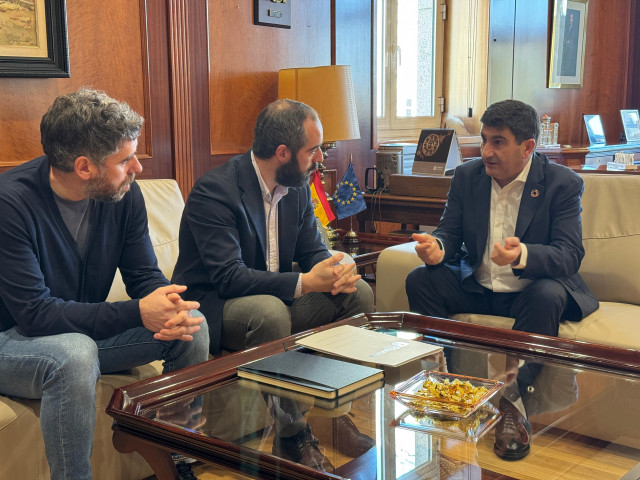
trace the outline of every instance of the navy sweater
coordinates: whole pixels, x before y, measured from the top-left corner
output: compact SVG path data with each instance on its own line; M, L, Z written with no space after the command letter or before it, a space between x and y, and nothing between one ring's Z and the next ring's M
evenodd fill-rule
M49 161L44 155L0 175L0 332L16 325L21 334L27 336L39 336L73 332L83 333L97 340L111 337L133 327L142 326L138 300L133 300L109 303L105 302L118 267L119 267L130 298L138 299L169 283L160 270L149 238L145 205L139 186L135 183L119 203L90 201L90 224L85 257L81 258L76 244L59 213L49 182Z

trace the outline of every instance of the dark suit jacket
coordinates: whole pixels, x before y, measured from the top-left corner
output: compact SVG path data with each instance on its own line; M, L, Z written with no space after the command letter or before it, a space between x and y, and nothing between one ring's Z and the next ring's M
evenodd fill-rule
M550 162L544 155L536 153L532 156L530 171L524 188L517 218L515 235L528 247L527 267L513 272L522 279L553 278L562 283L577 305L580 312L566 312L566 319L579 320L598 309L598 302L577 272L584 256L580 211L582 210L580 200L584 187L583 181L578 174L563 166ZM473 277L473 273L479 268L486 245L488 233L491 191L491 178L487 175L481 158L464 163L457 167L451 183L447 204L439 225L433 234L443 242L446 266L459 272L463 287L472 291L479 291L480 287Z
M291 188L278 204L279 223L278 227L280 272L267 272L265 256L266 248L266 224L264 204L257 176L252 165L250 152L231 159L223 165L208 172L197 181L187 199L181 222L179 238L180 252L171 282L187 285L186 298L199 301L209 324L212 345L219 345L224 302L230 298L261 294L276 296L288 304L292 303L299 274L291 271L293 262L297 262L303 272L309 271L314 265L331 256L318 233L309 187Z

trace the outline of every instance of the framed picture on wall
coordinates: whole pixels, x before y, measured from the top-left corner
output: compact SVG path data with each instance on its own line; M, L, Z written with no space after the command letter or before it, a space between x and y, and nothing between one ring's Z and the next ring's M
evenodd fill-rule
M586 27L588 0L554 0L554 8L549 69L548 88L582 88L583 77L586 37Z
M9 77L70 77L69 68L65 0L0 0L0 76Z

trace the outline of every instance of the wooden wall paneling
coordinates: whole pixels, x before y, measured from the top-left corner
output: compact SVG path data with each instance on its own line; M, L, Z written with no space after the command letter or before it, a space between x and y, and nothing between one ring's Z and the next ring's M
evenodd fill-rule
M602 117L608 143L619 143L619 134L622 128L619 111L626 104L629 90L632 86L628 79L634 75L628 60L634 57L632 52L635 38L639 33L633 34L632 0L619 0L614 8L605 0L590 0L588 5L587 32L583 86L577 89L547 89L549 56L554 0L531 0L527 2L515 2L511 0L492 0L492 10L506 2L515 6L513 23L514 39L513 59L508 55L490 55L490 82L489 89L491 102L506 98L515 98L531 104L542 114L551 115L553 122L559 122L559 140L561 144L579 147L588 144L582 116L587 113L599 113ZM495 75L508 75L505 69L512 61L513 67L512 93L500 91L500 83L494 83ZM492 14L490 32L498 31L502 18ZM492 35L490 48L494 48ZM508 26L503 25L504 29L508 32Z
M149 65L146 53L147 33L145 28L146 2L142 1L134 3L126 0L103 2L96 0L88 0L84 2L67 2L67 20L71 77L62 79L44 78L0 78L0 169L5 170L42 154L39 130L40 119L57 95L77 90L82 85L106 91L112 97L126 101L147 119L139 143L138 150L145 168L142 177L155 175L156 171L164 171L160 162L151 163L153 134L151 127L154 123L150 110L153 102L149 97ZM171 162L169 157L164 162Z
M587 33L583 87L578 89L547 89L548 61L553 0L532 0L528 2L517 2L515 25L516 39L514 58L514 88L513 97L534 105L540 114L549 114L554 122L559 122L559 142L577 147L588 144L582 114L599 113L602 117L608 144L619 143L619 133L622 129L619 111L626 102L627 77L630 42L629 41L631 0L620 0L613 9L607 0L590 0L588 6ZM545 31L546 43L541 40Z
M557 112L558 119L563 117L563 109L571 115L565 122L570 137L567 143L573 146L588 145L588 139L583 120L583 114L597 113L601 115L608 144L618 144L622 125L619 111L624 105L626 100L627 80L627 69L629 53L629 35L631 26L629 14L632 0L624 0L616 3L616 8L612 9L610 3L605 0L591 0L588 5L587 34L583 89L574 90L571 95L558 96L553 107ZM544 99L547 103L552 99Z
M253 0L237 0L232 2L209 0L209 98L210 138L209 155L198 168L201 172L225 162L230 156L247 151L251 147L253 127L258 113L269 103L277 98L277 81L278 71L283 68L308 67L330 64L331 41L330 0L299 0L292 3L292 29L285 29L253 25Z
M190 35L189 0L169 0L168 5L169 34L171 71L172 116L173 124L172 134L173 138L173 155L175 178L185 198L194 183L193 168L191 106L191 82Z
M640 109L640 48L637 46L640 45L640 28L637 27L640 25L640 2L636 1L631 3L631 13L630 18L631 32L629 40L629 66L627 90L627 99L625 108L630 109Z
M210 61L209 50L209 14L218 15L217 8L210 10L209 2L190 2L189 8L190 30L189 28L191 51L191 102L193 173L194 182L212 167L210 149L210 112L209 65ZM225 159L219 163L224 163Z
M140 0L141 10L141 27L146 34L143 38L143 67L145 92L145 131L143 137L148 147L145 155L141 160L144 169L140 178L174 178L173 167L170 77L169 51L167 25L168 25L167 6L166 2Z

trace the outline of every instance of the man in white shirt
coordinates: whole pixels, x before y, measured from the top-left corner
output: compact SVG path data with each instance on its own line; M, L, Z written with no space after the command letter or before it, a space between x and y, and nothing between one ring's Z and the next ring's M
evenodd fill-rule
M254 141L250 151L232 158L223 165L207 172L195 184L187 199L180 227L180 251L173 277L188 286L190 299L197 300L210 325L210 352L215 355L221 348L228 351L242 350L360 313L373 311L373 292L363 279L353 272L352 265L339 264L344 254L332 255L322 242L315 218L309 185L309 175L321 159L322 125L314 109L300 102L284 99L269 104L258 116L254 130ZM295 261L301 272L292 270Z
M282 98L266 106L256 120L252 149L209 171L197 181L187 199L180 227L180 251L173 277L188 286L189 299L197 301L210 326L210 352L242 350L360 313L373 311L373 291L360 275L354 274L352 266L339 263L344 254L332 255L322 242L315 218L309 185L309 174L321 159L322 125L315 110L300 102ZM273 407L276 424L273 453L321 470L333 471L333 467L320 451L301 410L284 399ZM341 453L357 456L371 448L374 440L358 432L346 415L340 419L340 436L351 439ZM292 270L292 263L297 262L300 272Z
M417 241L416 252L426 265L413 270L407 278L406 286L411 312L446 318L455 313L482 313L516 318L513 329L557 337L560 319L578 321L598 309L598 302L577 272L584 254L580 217L583 180L569 168L550 162L544 155L534 152L539 132L539 117L534 108L517 100L506 100L490 105L481 118L482 158L464 163L456 169L448 195L448 202L437 229L431 234L417 234L412 237ZM506 449L503 458L513 455L520 458L528 453L528 440L525 448Z

